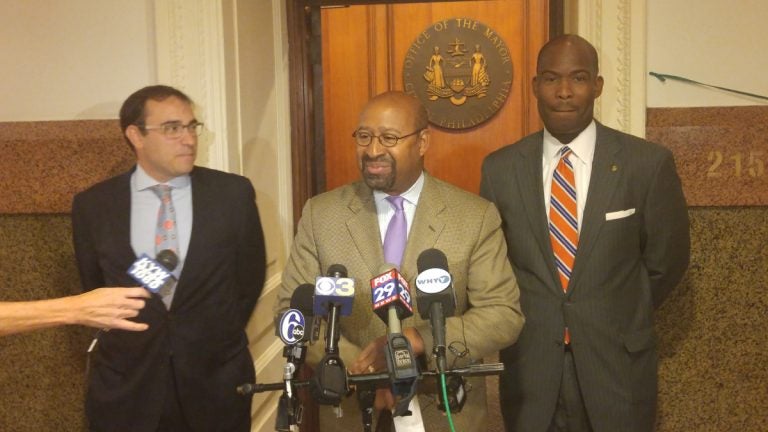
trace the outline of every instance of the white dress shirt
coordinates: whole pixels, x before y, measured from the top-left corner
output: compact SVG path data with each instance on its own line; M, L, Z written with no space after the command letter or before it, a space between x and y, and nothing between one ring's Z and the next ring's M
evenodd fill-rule
M594 119L574 140L566 145L573 151L569 157L574 169L578 214L578 229L581 230L584 210L587 198L596 141L596 125ZM555 138L546 129L544 130L542 166L544 193L544 201L547 214L549 214L551 187L552 179L559 160L559 152L564 145Z

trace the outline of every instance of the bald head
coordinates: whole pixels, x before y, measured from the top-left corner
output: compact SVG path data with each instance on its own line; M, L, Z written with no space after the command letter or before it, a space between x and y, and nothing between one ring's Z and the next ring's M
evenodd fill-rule
M598 56L597 52L593 45L580 36L572 34L565 34L554 38L549 41L543 46L539 52L537 60L537 73L541 73L542 64L546 62L546 58L556 52L566 50L573 53L584 60L591 68L590 72L595 76L599 76Z
M420 101L415 97L399 91L390 91L380 94L369 100L365 106L361 114L361 118L371 109L379 109L384 107L402 112L404 115L413 120L411 125L413 130L420 130L428 127L428 114L426 109Z
M423 170L423 159L429 145L429 134L427 112L419 100L402 92L391 91L381 94L370 100L361 112L357 129L355 133L357 144L357 158L363 179L371 189L382 191L391 195L399 195L406 191L417 181ZM366 138L361 145L361 136Z

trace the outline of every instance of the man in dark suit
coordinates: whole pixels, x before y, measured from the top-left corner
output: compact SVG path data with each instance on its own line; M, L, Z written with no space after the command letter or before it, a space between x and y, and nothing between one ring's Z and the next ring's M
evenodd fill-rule
M235 390L239 384L255 381L254 370L244 329L262 289L265 275L265 247L253 188L247 178L194 166L198 137L203 125L196 120L191 100L183 93L168 86L151 86L138 90L125 101L120 113L121 129L136 155L137 165L130 171L100 183L75 196L72 215L75 252L84 289L135 284L126 272L139 255L155 256L160 248L173 251L179 259L174 273L179 280L172 289L152 296L135 321L150 324L145 332L108 331L100 335L92 360L86 405L91 431L250 431L250 398L240 397Z
M593 103L603 90L596 50L585 40L572 34L553 39L540 50L533 87L545 129L487 156L482 168L481 195L496 203L501 214L510 257L521 291L521 303L527 322L517 343L499 354L507 369L500 379L501 408L508 431L649 431L654 430L657 386L657 355L653 319L654 311L681 279L689 262L689 227L686 205L670 150L604 126L593 120Z

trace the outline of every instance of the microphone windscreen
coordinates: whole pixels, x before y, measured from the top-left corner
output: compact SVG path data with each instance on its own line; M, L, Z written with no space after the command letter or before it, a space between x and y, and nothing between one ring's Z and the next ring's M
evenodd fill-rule
M179 261L178 256L176 253L169 249L164 249L157 253L156 260L162 265L169 271L173 271L177 266Z
M417 269L419 273L431 268L440 268L448 271L448 264L446 255L441 250L432 248L423 251L417 259Z
M306 283L298 286L294 291L291 298L290 308L299 310L306 316L313 316L314 298L314 292L315 288L313 284Z
M340 264L332 264L328 269L326 275L333 277L342 278L346 278L348 274L347 271L346 267Z

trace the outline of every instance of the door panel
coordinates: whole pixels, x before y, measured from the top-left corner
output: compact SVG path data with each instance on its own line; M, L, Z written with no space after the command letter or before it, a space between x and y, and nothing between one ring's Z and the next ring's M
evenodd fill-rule
M359 112L369 98L385 90L403 90L403 67L407 52L419 34L436 22L453 18L468 18L486 24L501 36L510 52L513 71L510 93L501 109L487 121L471 129L446 129L431 125L432 143L425 159L426 169L435 176L472 192L478 192L482 159L490 152L512 142L540 128L530 84L535 72L536 54L548 37L549 0L491 0L487 1L446 2L385 5L370 5L323 9L321 14L325 131L325 159L326 185L329 190L360 178L355 159L355 145L351 135L357 124Z

